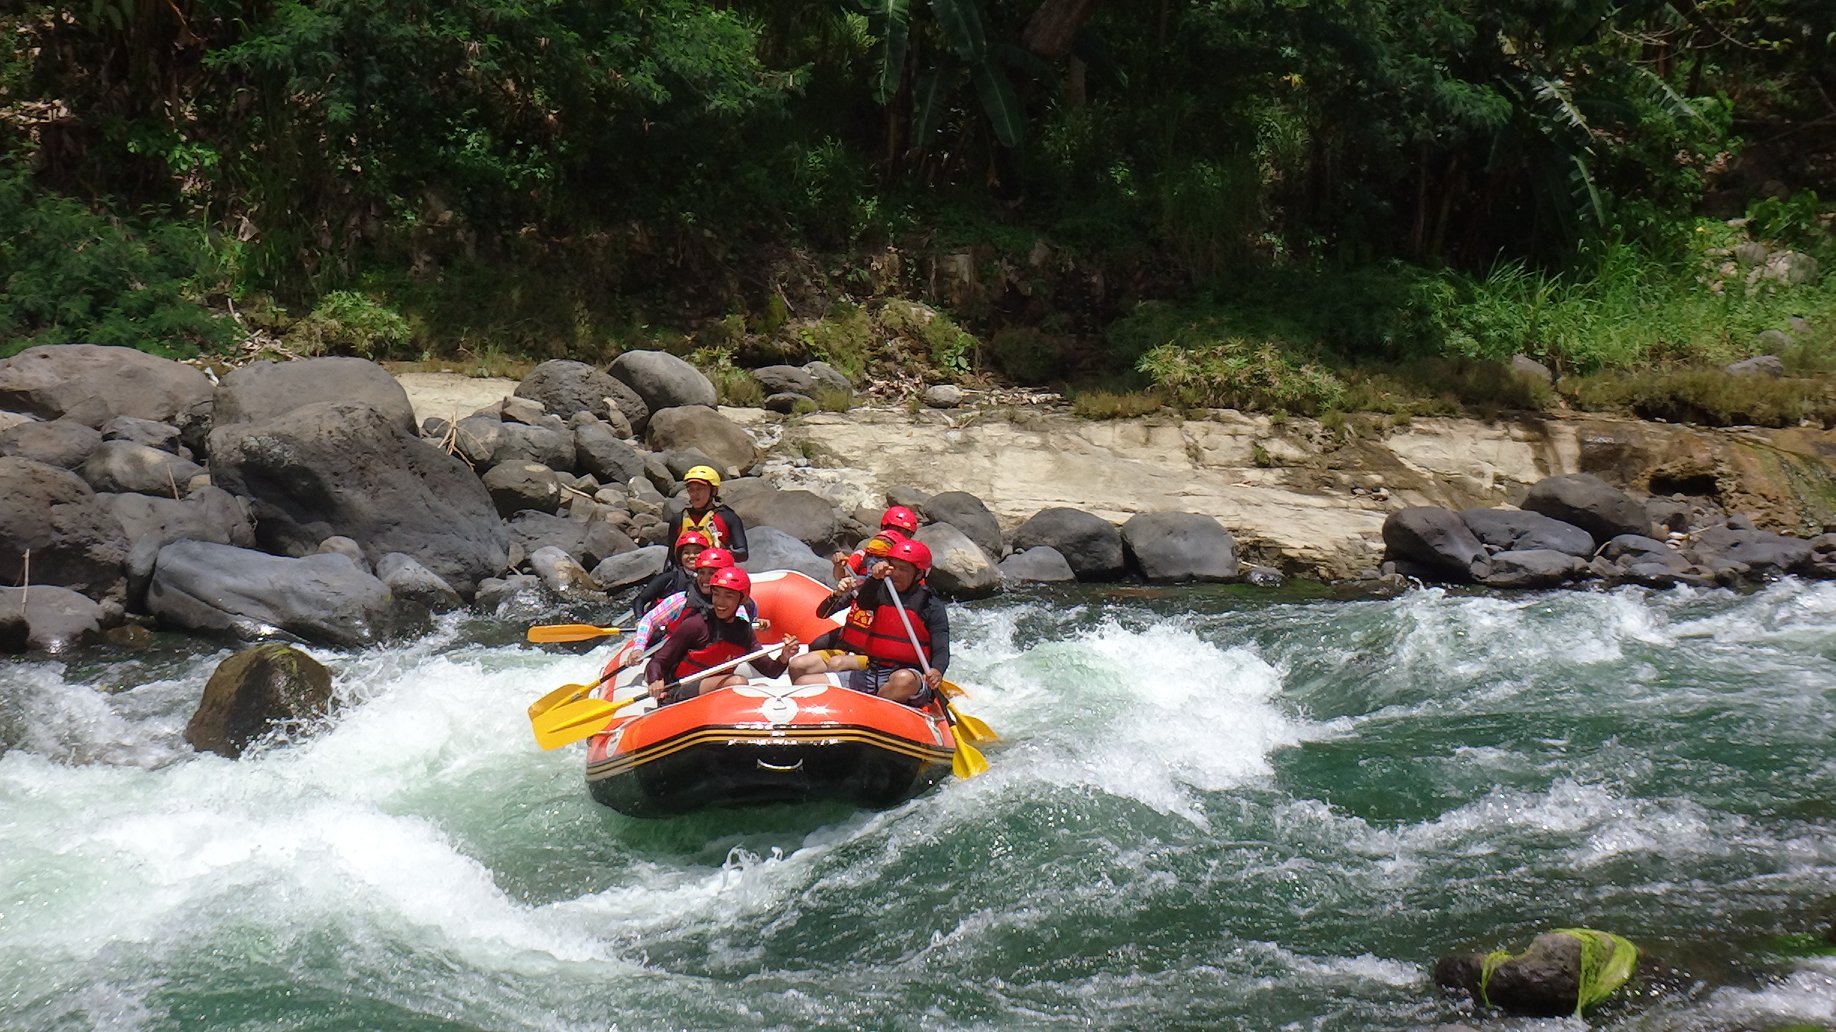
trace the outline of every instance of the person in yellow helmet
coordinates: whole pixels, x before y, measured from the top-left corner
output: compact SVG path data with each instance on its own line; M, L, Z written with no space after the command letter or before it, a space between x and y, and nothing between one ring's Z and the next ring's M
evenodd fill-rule
M721 479L719 472L707 465L696 465L683 474L687 499L686 505L674 528L676 536L688 531L695 531L706 537L714 547L723 548L731 552L736 563L743 562L749 557L743 522L732 509L720 503L718 495Z

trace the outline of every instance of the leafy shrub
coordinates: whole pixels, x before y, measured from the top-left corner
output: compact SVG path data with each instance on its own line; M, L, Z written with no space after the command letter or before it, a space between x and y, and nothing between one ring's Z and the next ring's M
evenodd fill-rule
M819 387L816 391L814 399L817 410L828 412L847 412L853 407L854 396L852 391L833 387Z
M843 302L836 305L828 316L799 330L799 336L815 357L830 364L851 380L863 375L872 350L873 326L867 312L857 305Z
M0 167L0 357L39 345L79 342L132 347L169 357L186 357L227 349L241 335L234 322L212 311L201 302L204 286L217 274L216 259L204 234L192 225L156 220L140 223L99 213L70 198L33 191L24 173Z
M932 364L937 369L957 375L968 373L974 368L979 346L978 340L941 312L918 303L895 299L882 306L880 313L881 324L890 332L915 338L922 342Z
M1563 389L1579 408L1598 411L1625 411L1642 418L1720 426L1756 425L1770 427L1795 426L1807 418L1828 425L1836 422L1836 400L1827 384L1812 380L1732 375L1720 369L1664 368L1565 379Z
M1278 410L1312 414L1337 406L1346 391L1343 382L1330 370L1311 362L1295 362L1272 342L1253 343L1240 338L1233 338L1194 348L1165 343L1142 356L1138 368L1149 374L1160 389L1184 405L1259 410Z
M352 291L334 291L325 295L311 313L299 322L287 339L303 355L341 353L377 360L406 357L410 352L414 332L407 320L395 311L363 294Z

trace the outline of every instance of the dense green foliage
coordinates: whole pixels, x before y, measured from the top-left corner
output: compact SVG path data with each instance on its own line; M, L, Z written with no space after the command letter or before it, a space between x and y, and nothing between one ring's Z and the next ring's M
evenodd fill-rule
M1358 384L1443 358L1495 362L1526 353L1563 374L1743 357L1771 330L1812 351L1836 346L1836 293L1820 270L1836 258L1822 196L1836 196L1835 6L1816 0L1705 4L1634 0L1165 0L1149 5L1080 0L646 0L451 0L88 0L26 3L0 16L0 30L23 44L0 59L0 348L85 338L191 353L266 331L298 347L392 357L494 353L601 360L636 341L658 341L716 364L821 356L856 374L888 356L958 377L982 372L1128 388L1156 380L1169 400L1319 409L1371 397ZM1786 247L1822 260L1785 276L1754 274Z

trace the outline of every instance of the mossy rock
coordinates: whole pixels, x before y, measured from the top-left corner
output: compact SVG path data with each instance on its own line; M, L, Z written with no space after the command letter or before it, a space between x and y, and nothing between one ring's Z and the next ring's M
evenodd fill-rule
M273 729L322 717L331 712L332 684L329 670L304 652L286 644L269 643L234 654L219 665L205 687L203 697L186 730L186 740L196 749L238 759L250 744Z

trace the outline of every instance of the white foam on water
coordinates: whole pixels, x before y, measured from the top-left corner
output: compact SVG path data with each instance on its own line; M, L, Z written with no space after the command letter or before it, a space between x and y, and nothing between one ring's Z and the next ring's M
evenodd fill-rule
M1759 989L1721 988L1710 993L1702 1004L1698 1017L1727 1022L1729 1027L1770 1027L1793 1023L1836 1023L1836 958L1810 958L1800 962L1796 968L1782 978Z
M1301 726L1276 704L1283 673L1245 646L1221 646L1173 623L1133 631L1109 622L1076 641L1045 643L986 666L978 648L967 656L978 682L1000 686L985 693L972 687L976 711L1010 738L990 776L999 782L1017 778L1059 786L1093 788L1204 825L1200 796L1238 786L1269 773L1269 753L1302 740Z

